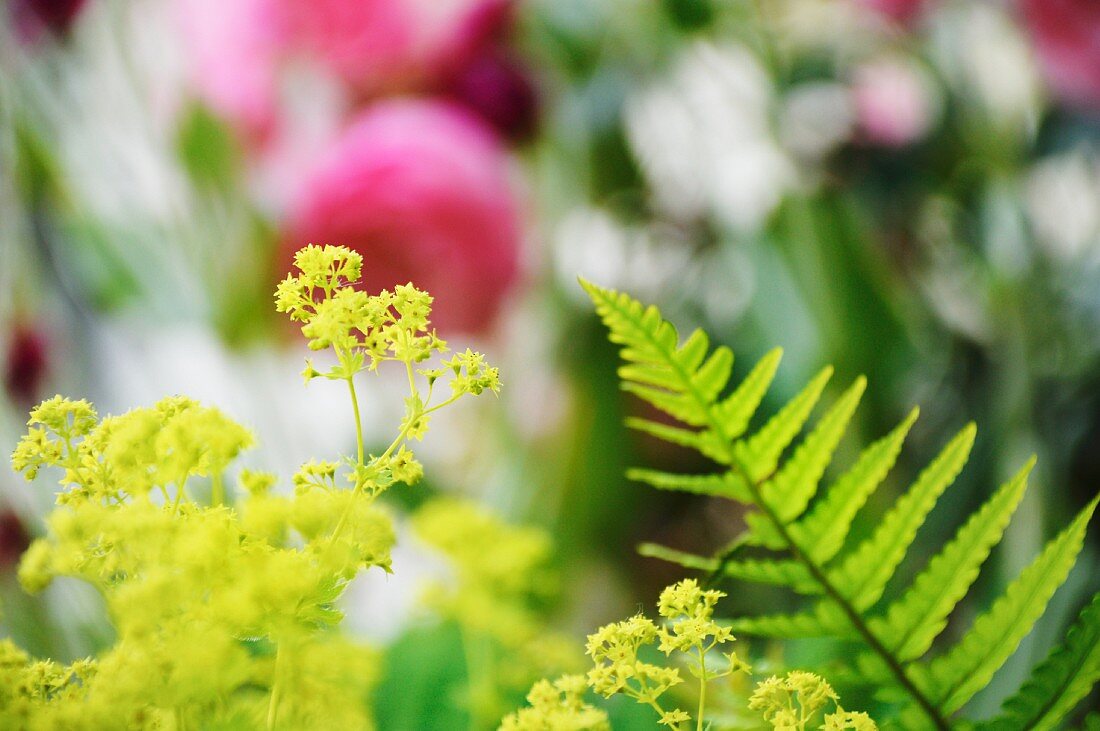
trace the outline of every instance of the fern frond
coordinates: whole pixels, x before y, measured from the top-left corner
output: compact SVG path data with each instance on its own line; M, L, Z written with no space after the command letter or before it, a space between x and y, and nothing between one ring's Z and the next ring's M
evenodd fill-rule
M898 658L907 661L922 656L946 625L948 616L978 576L981 565L1002 536L1027 487L1027 477L1035 463L1034 456L1012 479L1007 482L975 513L940 553L930 560L926 568L914 581L906 593L889 607L884 617L872 620L871 626Z
M919 409L913 409L907 418L890 433L864 450L852 468L842 476L824 493L824 497L800 520L790 526L791 535L804 547L811 559L822 565L833 558L841 548L856 514L893 467L902 446L919 413Z
M736 463L746 476L754 482L760 482L770 477L776 470L780 457L804 426L833 373L832 367L826 367L815 376L805 388L780 409L761 429L746 440L735 442L734 451Z
M1084 609L1068 632L1064 643L1055 649L1034 671L1031 677L1019 691L1004 703L1002 715L978 727L983 731L1044 731L1054 728L1091 690L1100 678L1100 592Z
M885 516L874 533L843 559L841 565L828 573L835 586L842 587L846 596L857 610L864 611L876 602L915 538L918 530L944 490L952 483L967 461L976 433L975 425L969 424L944 448L936 459L923 471L910 489Z
M718 560L678 550L662 545L648 542L637 545L637 551L639 555L647 557L656 558L691 569L709 572L717 568Z
M659 546L645 545L641 552L709 573L709 580L732 578L777 585L819 597L809 606L793 613L737 618L731 623L734 631L774 638L830 637L859 645L843 662L851 673L883 681L875 696L901 709L894 721L905 728L948 730L952 715L989 681L1029 631L1076 560L1095 501L1040 553L954 648L929 661L922 660L977 577L1023 497L1031 462L1000 488L959 530L885 611L871 615L932 509L966 464L976 436L973 423L960 430L877 523L870 536L853 546L846 543L853 521L894 466L917 415L915 408L897 427L861 452L853 465L818 496L820 482L848 428L866 384L861 377L825 412L790 455L787 450L803 431L833 372L826 367L753 434L748 429L775 375L781 352L769 352L726 397L734 357L725 347L709 351L709 339L697 329L680 345L676 330L656 311L623 294L582 282L623 354L622 386L679 421L678 425L632 418L629 425L662 440L696 450L722 466L712 475L684 475L648 470L630 470L629 477L655 486L732 499L756 508L747 516L748 530L710 559ZM995 729L1049 728L1100 678L1100 598L1081 616L1068 644L1037 669L1033 680L1008 704ZM761 546L783 554L764 558L744 555L747 546Z
M988 683L994 673L1009 657L1042 613L1054 592L1065 580L1082 545L1087 525L1098 503L1094 499L1059 535L1049 542L1041 553L1008 587L987 612L977 618L969 631L951 651L933 661L929 668L931 691L939 706L950 713L959 708Z
M740 438L746 431L751 420L773 380L782 356L782 350L777 348L770 351L760 359L750 372L732 393L717 405L718 416L723 426L723 432L727 439L732 440Z
M761 498L772 508L782 521L788 522L800 516L816 492L820 481L832 459L865 390L866 380L860 377L837 401L818 423L773 478L764 483L761 489ZM747 518L756 543L775 549L786 548L785 542L765 515L756 512Z
M732 473L719 473L703 475L673 473L650 469L632 468L627 471L626 475L628 479L646 484L661 490L673 490L719 497L723 497L741 502L751 501L751 496L743 480Z

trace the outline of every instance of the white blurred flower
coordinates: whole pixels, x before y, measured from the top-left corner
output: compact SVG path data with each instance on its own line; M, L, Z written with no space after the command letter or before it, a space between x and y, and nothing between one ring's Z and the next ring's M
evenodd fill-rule
M674 217L689 218L709 211L735 230L756 231L795 182L795 167L773 138L769 122L775 98L773 85L755 56L739 44L718 46L700 41L686 50L676 62L671 73L628 98L625 124L630 143L652 188L658 206Z
M1007 14L1005 10L986 3L961 3L934 15L933 50L938 65L962 98L972 100L992 123L1029 134L1034 132L1041 106L1041 82L1028 45L1019 28Z
M1024 185L1024 200L1027 213L1040 245L1051 255L1061 260L1076 260L1088 255L1093 259L1100 255L1100 160L1096 154L1086 149L1075 150L1041 159L1028 173Z
M656 231L650 228L628 227L620 224L607 212L599 209L579 207L564 216L555 234L554 257L555 272L562 287L580 303L588 303L587 297L576 283L576 277L580 275L604 286L629 290L641 298L656 292L664 284L680 275L688 264L692 255L689 242L677 240L675 231Z
M843 85L835 82L808 82L793 87L785 97L779 115L780 138L785 149L800 157L812 160L822 158L851 138L855 122L855 112L851 94Z

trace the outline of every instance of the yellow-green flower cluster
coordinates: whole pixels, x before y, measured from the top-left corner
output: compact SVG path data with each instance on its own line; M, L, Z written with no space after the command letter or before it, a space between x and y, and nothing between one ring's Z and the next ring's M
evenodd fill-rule
M857 731L876 731L877 725L864 713L845 712L838 704L838 697L829 683L816 674L803 671L790 671L785 677L771 676L758 684L749 701L749 708L759 712L775 731L806 731L812 728L822 728L828 731L841 731L848 728ZM836 710L824 716L824 726L816 725L817 720L829 704L835 704Z
M691 674L699 679L701 697L705 697L706 686L711 680L750 670L733 652L725 654L726 662L722 668L707 667L708 653L733 639L731 629L718 625L713 619L714 606L724 594L718 591L702 589L695 580L688 579L668 587L661 593L658 604L659 615L665 620L661 627L641 614L624 621L603 627L588 638L587 650L595 665L588 675L588 681L595 691L606 697L621 693L653 708L659 715L659 723L672 729L691 720L691 714L681 709L666 710L658 700L670 688L684 681L678 669L660 666L640 659L639 652L644 647L658 641L658 649L669 657L675 652L684 654Z
M179 396L101 420L90 403L54 397L35 408L12 458L13 467L33 480L44 466L61 470L59 505L47 519L48 535L34 542L21 561L20 579L28 590L40 590L60 575L81 578L101 591L116 630L116 643L94 660L65 667L30 660L10 646L0 647L0 672L7 673L0 695L0 728L319 728L369 728L370 720L364 700L376 676L376 653L339 635L337 602L356 573L375 566L389 571L394 534L391 518L375 504L376 496L395 482L416 483L423 472L406 443L422 436L430 414L464 395L499 389L498 372L470 350L442 364L451 384L451 397L431 407L432 386L444 374L426 373L426 395L417 390L413 367L446 347L428 328L431 297L409 285L371 296L352 288L363 266L360 256L340 247L307 247L295 258L301 275L288 277L276 291L277 307L300 323L315 349L333 347L339 364L325 375L307 366L307 379L319 375L347 380L358 438L356 458L305 463L294 478L292 494L276 493L274 475L244 471L229 485L233 460L254 441L250 432L218 411ZM353 376L388 359L404 362L411 390L405 419L393 443L378 456L365 454Z
M256 473L243 474L244 493L234 508L224 504L224 493L204 502L201 477L218 486L229 463L253 440L249 432L217 411L179 397L99 421L91 405L55 397L33 410L28 432L13 455L13 466L32 476L45 466L62 469L60 507L48 517L48 536L34 542L21 561L20 578L26 589L38 591L60 575L82 578L102 592L116 630L117 642L92 665L59 666L25 662L23 673L39 672L53 690L0 706L0 719L37 698L42 719L68 718L70 704L86 708L76 722L44 727L102 727L159 728L165 718L202 725L264 717L266 689L275 686L273 655L293 651L301 661L312 656L319 667L355 669L330 689L316 688L311 698L285 692L280 712L303 728L327 728L335 709L355 727L368 722L360 699L373 678L374 651L349 643L329 629L341 618L334 606L348 580L366 566L388 567L393 535L391 520L368 500L331 485L304 484L290 497L272 495L273 476ZM313 466L304 470L322 482L326 469ZM340 697L342 705L327 708L320 699Z
M584 697L587 687L584 677L579 675L565 675L552 682L545 680L537 681L527 696L530 706L508 715L501 724L500 731L606 731L610 729L607 714L585 702Z

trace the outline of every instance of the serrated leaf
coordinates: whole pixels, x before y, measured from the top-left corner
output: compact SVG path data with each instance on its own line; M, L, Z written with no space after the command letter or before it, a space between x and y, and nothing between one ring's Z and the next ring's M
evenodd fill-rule
M717 410L722 422L724 436L731 440L741 437L745 432L753 416L756 412L774 377L782 356L782 350L777 348L770 351L757 363L746 377L728 397L719 404Z
M936 659L929 668L930 680L939 706L947 713L952 713L988 684L993 675L1015 650L1021 640L1028 634L1055 591L1065 580L1081 547L1087 526L1097 504L1095 499L1056 537L1048 543L1040 554L1009 586L988 611L977 618L968 633L945 655Z
M759 583L786 586L800 593L807 594L821 594L821 588L803 565L795 561L789 560L745 559L726 563L722 573L731 578Z
M885 587L915 538L918 530L942 493L954 480L966 462L974 440L975 429L972 423L966 427L946 446L932 463L923 471L910 489L883 518L872 535L844 557L840 566L829 571L829 577L832 584L840 589L858 611L866 610L880 598Z
M775 476L761 487L761 496L783 523L787 523L801 515L817 490L820 480L829 464L865 390L866 380L860 376L819 421ZM747 518L756 542L769 548L780 549L787 546L787 541L781 536L768 517L761 513L752 513Z
M706 414L693 399L683 394L627 381L620 386L623 390L633 394L663 412L684 423L694 427L704 426L707 422Z
M1000 540L1027 487L1027 477L1035 463L1034 456L1014 477L1003 485L979 510L975 512L942 551L930 560L925 570L920 573L903 596L890 606L883 617L872 620L871 628L903 662L922 656L946 625L948 616L978 576L980 568L992 549Z
M800 520L789 527L792 537L820 566L832 559L841 548L856 514L893 467L906 437L920 411L914 408L907 418L891 432L865 449L851 468L826 490L822 499Z
M1097 593L1080 614L1061 645L1053 650L1050 654L1033 672L1030 678L1017 693L1004 702L1002 715L980 726L983 731L1044 731L1055 728L1093 688L1100 679L1100 593Z
M713 403L728 384L734 358L731 350L724 346L719 346L694 373L691 380L694 389L706 403Z
M629 427L670 443L693 449L716 461L720 461L725 455L722 445L717 443L712 432L706 430L700 431L681 428L645 419L631 417L627 419L625 423Z
M674 473L642 468L632 468L626 474L628 479L647 484L658 489L679 491L727 498L747 503L751 497L743 480L731 473L720 473L703 475Z
M712 558L681 551L655 543L643 543L638 546L637 551L642 556L655 558L679 565L686 568L708 572L714 571L718 565L718 561Z
M731 622L731 626L735 633L739 633L779 639L789 639L818 637L827 633L827 629L823 626L818 617L809 611L796 614L779 614L735 619Z
M806 423L833 371L832 367L826 367L798 394L786 404L758 431L750 438L735 444L735 453L738 461L755 483L769 478L776 469L780 456Z

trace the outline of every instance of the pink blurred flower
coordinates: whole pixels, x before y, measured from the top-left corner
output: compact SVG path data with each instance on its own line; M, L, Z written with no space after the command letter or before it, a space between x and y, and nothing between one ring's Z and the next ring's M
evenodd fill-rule
M516 142L527 141L533 136L537 125L538 109L538 98L528 69L501 49L492 49L463 64L445 83L445 93L451 98L469 108L488 122L506 139Z
M362 97L430 87L440 75L463 61L500 32L508 17L509 0L277 0L284 15L291 45L320 61Z
M855 0L857 4L899 23L907 23L913 20L922 10L927 0Z
M474 116L454 105L421 100L392 100L379 103L362 112L322 154L296 202L284 242L283 261L288 263L293 251L308 243L348 245L364 255L364 286L372 292L410 281L436 296L435 324L442 331L481 331L491 322L518 276L520 237L518 204L509 179L508 158L492 131Z
M14 0L10 3L13 25L21 39L30 42L37 40L43 33L48 32L58 36L66 34L85 4L85 0Z
M858 129L863 140L872 144L894 147L900 147L916 141L926 134L934 121L936 107L927 79L910 63L898 60L883 59L863 64L856 69L852 85L852 91Z
M274 0L176 0L177 18L185 47L191 84L200 97L209 107L245 132L251 141L263 141L271 135L277 119L277 65L284 41L283 23Z
M1085 106L1100 107L1100 3L1095 0L1021 0L1021 9L1044 73L1058 94L1070 103Z

